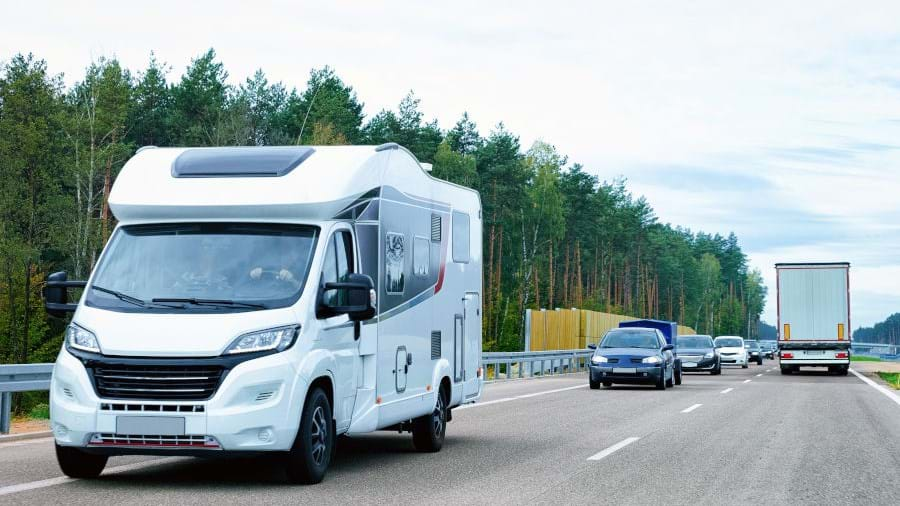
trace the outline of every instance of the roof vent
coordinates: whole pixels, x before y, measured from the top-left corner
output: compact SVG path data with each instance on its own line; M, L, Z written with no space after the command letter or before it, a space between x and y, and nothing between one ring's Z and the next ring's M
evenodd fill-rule
M172 176L178 178L211 178L234 177L279 177L288 174L314 153L314 149L307 147L219 147L215 148L194 148L185 150L175 160L172 167Z
M387 150L395 150L400 148L399 144L393 142L389 142L380 145L375 148L375 152L379 152Z

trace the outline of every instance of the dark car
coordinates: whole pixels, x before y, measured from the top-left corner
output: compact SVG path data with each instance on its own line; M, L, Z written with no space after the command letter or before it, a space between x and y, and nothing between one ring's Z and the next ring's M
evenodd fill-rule
M681 367L684 372L708 372L713 375L721 374L721 363L719 355L716 351L712 337L708 335L679 335L675 340L675 350L677 355L681 360Z
M589 384L591 389L599 389L601 384L607 388L614 383L627 384L642 384L655 385L658 390L676 385L676 374L680 374L675 365L674 347L666 342L665 338L659 330L648 328L618 328L608 331L596 348L590 362Z
M763 359L764 353L760 347L758 341L754 340L744 340L744 346L747 351L749 361L755 361L759 365L763 365Z
M777 352L777 343L774 341L760 341L760 346L766 358L770 359L774 359Z

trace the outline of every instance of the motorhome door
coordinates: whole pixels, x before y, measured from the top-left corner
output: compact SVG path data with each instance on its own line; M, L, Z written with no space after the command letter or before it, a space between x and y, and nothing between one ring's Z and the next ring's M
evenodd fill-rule
M464 337L462 359L464 373L464 397L469 398L478 395L479 384L476 372L480 365L482 335L481 302L479 292L467 292L463 300L463 311Z

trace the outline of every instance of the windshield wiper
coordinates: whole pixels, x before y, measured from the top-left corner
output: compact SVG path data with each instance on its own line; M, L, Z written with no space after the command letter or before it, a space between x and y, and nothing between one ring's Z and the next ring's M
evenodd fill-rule
M140 306L146 306L147 302L139 298L135 297L110 289L102 287L96 285L92 285L91 288L98 291L112 295L125 302Z
M194 305L202 305L221 306L238 307L260 309L266 309L266 306L258 304L222 299L208 299L186 298L155 298L151 301L155 303L159 302L162 303L168 302L173 303L188 303Z

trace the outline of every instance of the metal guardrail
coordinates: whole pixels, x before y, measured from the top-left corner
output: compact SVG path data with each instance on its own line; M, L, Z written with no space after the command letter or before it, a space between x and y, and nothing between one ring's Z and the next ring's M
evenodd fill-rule
M522 352L492 352L482 353L481 363L486 381L501 379L501 374L507 379L562 374L587 370L588 362L594 351L587 349L582 350L565 350Z
M7 434L10 428L12 401L11 393L16 392L43 390L49 390L53 364L22 364L0 365L0 434Z

